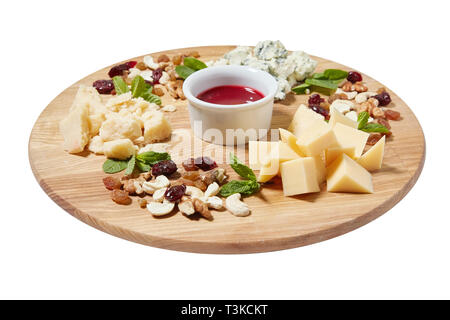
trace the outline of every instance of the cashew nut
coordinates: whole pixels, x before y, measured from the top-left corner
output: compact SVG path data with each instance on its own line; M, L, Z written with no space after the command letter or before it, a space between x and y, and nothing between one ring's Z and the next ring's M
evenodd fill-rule
M178 205L179 210L186 215L191 215L195 213L195 211L193 203L190 199L186 198L187 199L182 199L182 200Z
M145 192L142 187L142 182L136 180L133 182L135 189L135 193L138 195L140 195L144 193Z
M248 206L248 205L241 201L240 202L241 194L239 193L235 193L227 198L225 202L225 205L228 211L230 211L233 215L237 216L242 217L246 216L250 214L250 210Z
M155 216L160 216L168 214L174 209L175 203L165 200L162 202L151 202L147 204L147 208L150 213Z
M163 202L164 198L164 195L168 188L167 187L156 190L153 194L153 200L157 202Z
M340 88L336 89L335 95L336 94L344 94L346 95L348 100L352 100L353 99L357 96L358 92L354 91L347 92L343 90Z
M158 175L154 181L143 182L142 186L143 190L149 194L153 194L156 190L161 189L170 185L170 182L166 176L162 175L159 176Z
M207 198L205 202L208 206L209 207L214 209L219 210L223 208L223 203L222 199L216 196L212 196L212 197Z
M207 198L217 195L217 194L219 191L219 186L215 181L208 186L206 192L205 190L204 196Z
M378 93L374 92L370 92L368 91L366 92L362 92L357 94L355 98L355 102L360 103L362 103L366 101L371 97L376 95Z
M204 195L203 191L196 187L192 186L187 186L186 189L185 194L191 196L192 200L194 198L202 198Z

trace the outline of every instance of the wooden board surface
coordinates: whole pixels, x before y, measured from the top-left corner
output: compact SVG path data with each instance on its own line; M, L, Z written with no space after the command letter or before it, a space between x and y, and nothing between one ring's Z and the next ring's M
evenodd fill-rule
M102 171L103 156L96 156L86 151L79 155L72 155L65 152L62 147L63 140L58 128L59 122L66 114L80 84L91 85L94 80L105 79L110 66L92 74L72 85L54 99L41 114L32 131L29 142L29 158L32 169L43 190L61 207L78 219L100 230L125 239L156 247L182 251L206 253L247 253L272 251L302 246L336 237L364 225L386 212L405 196L417 180L423 167L425 156L425 139L419 123L413 113L399 97L389 89L393 102L392 109L401 112L402 121L391 121L393 136L387 141L383 168L373 174L374 194L344 194L323 192L314 194L284 198L279 181L265 188L256 196L245 198L253 212L249 217L238 218L225 211L221 212L213 211L214 221L186 219L180 212L161 218L154 218L144 209L140 209L135 198L130 206L121 206L112 202L109 191L104 188L102 179L105 175ZM289 94L285 101L275 104L271 128L287 128L298 105L307 101L307 96ZM176 144L180 135L190 135L189 117L185 101L173 103L172 98L164 98L162 102L177 105L178 111L167 114L176 133L172 143ZM235 47L231 46L213 46L179 49L162 52L171 55L195 50L199 52L203 61L214 60ZM315 56L319 63L316 72L329 68L352 69ZM202 143L200 149L219 154L225 154L229 151L220 146ZM364 74L364 79L371 91L384 86ZM172 154L178 164L183 160ZM141 62L143 57L132 58ZM154 53L154 58L162 53Z

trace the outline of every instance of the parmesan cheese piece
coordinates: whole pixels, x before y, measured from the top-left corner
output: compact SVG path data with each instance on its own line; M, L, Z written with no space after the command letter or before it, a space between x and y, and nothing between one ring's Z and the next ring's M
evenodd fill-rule
M377 170L381 168L384 155L385 140L385 136L383 136L380 140L358 159L357 162L368 171L372 171Z
M130 139L117 139L119 140L108 141L103 144L103 151L105 155L109 158L117 159L120 160L124 160L129 158L137 152L135 147Z
M330 192L341 192L364 193L373 193L372 177L369 172L345 154L341 154L328 168L327 181L327 190Z
M163 113L159 111L154 111L144 122L144 139L145 143L150 143L159 142L165 140L170 137L172 131L171 126L169 122Z
M103 148L104 142L100 137L101 136L96 136L92 138L89 143L88 148L91 152L98 154L104 154Z
M308 157L304 158L301 158L281 163L281 174L282 178L283 190L285 196L289 196L320 191L319 184L318 184L314 158Z
M115 114L111 114L106 121L104 121L100 128L99 132L101 137L103 141L110 141L120 139L127 139L134 140L141 136L142 136L142 131L141 126L139 121L131 117L126 117Z
M64 138L64 149L70 153L78 153L83 151L86 145L89 141L89 109L88 104L79 104L69 112L68 116L60 122L60 131Z

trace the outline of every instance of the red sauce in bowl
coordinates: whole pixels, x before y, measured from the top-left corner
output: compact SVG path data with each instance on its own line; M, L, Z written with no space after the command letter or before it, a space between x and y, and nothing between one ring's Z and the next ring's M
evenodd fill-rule
M211 88L197 95L197 98L201 100L209 103L225 105L233 105L249 103L262 99L264 96L262 93L250 87L235 85L225 85Z

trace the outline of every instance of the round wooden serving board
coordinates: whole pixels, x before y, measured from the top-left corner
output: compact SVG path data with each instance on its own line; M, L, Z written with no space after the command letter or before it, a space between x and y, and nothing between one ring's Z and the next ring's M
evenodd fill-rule
M91 85L94 80L107 78L108 67L92 74L72 85L54 99L41 114L32 131L29 143L29 157L32 169L39 183L47 194L61 207L80 220L98 229L119 237L139 243L161 248L183 251L205 253L244 253L263 252L298 247L333 238L355 229L375 219L390 209L405 196L417 180L423 167L425 155L425 141L421 127L413 113L399 97L389 90L393 101L392 109L401 112L402 121L391 121L393 136L387 140L383 168L373 174L374 194L327 193L324 185L320 193L284 198L279 180L261 190L259 194L245 199L252 211L250 216L242 218L234 216L226 211L212 211L215 220L209 221L204 219L190 220L178 212L165 217L155 218L145 209L140 208L135 198L130 206L118 205L111 200L109 191L103 186L102 179L105 175L102 170L102 164L106 158L86 152L78 155L67 154L62 147L63 139L59 132L59 122L67 113L80 84ZM287 128L299 104L306 102L307 96L289 94L286 100L274 106L272 128ZM190 134L189 117L185 101L174 102L172 98L164 97L163 104L175 104L179 110L167 114L175 131ZM218 58L235 46L211 46L171 50L153 54L154 58L163 53L170 56L195 50L199 52L203 62ZM319 63L316 73L328 68L351 69L331 61L315 57ZM231 150L219 146L203 143L202 150L226 153ZM364 74L364 79L370 90L376 90L383 85ZM171 155L178 164L183 160ZM131 59L141 61L143 56ZM231 178L236 178L233 171ZM227 171L232 172L228 166Z

